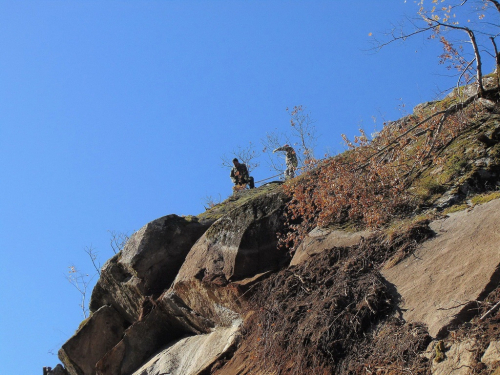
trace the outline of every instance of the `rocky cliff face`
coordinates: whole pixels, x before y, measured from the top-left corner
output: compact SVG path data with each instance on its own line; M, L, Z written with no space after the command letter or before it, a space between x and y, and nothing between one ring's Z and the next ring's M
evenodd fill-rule
M197 217L166 216L148 223L131 237L123 250L105 264L91 298L91 316L61 348L59 356L70 375L259 374L401 374L463 374L500 372L500 316L494 305L500 298L500 250L500 194L495 192L500 182L500 144L494 138L495 132L500 131L500 116L494 104L487 115L475 120L474 124L443 151L453 162L427 168L424 177L447 173L446 166L464 168L457 178L433 196L430 204L409 217L377 230L349 230L338 228L315 228L303 241L293 255L277 248L277 233L283 230L287 198L280 183L271 183L256 189L241 192ZM483 142L478 134L486 135L490 142Z
M92 294L90 306L91 316L60 350L59 356L70 374L131 374L137 372L143 374L173 373L177 374L198 373L214 363L237 343L244 310L244 293L265 274L275 271L287 264L290 259L286 253L278 251L276 234L283 226L283 212L286 200L278 182L254 190L238 193L222 205L197 217L186 218L169 215L149 223L132 235L122 251L112 258L103 266L100 278ZM198 359L194 362L185 358L186 351Z

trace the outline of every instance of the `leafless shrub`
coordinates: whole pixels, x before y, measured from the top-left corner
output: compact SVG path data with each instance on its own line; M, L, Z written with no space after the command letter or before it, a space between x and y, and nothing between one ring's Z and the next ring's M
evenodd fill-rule
M125 233L108 230L110 234L111 238L110 239L110 245L114 254L116 254L122 250L129 239L129 235Z
M217 205L221 203L222 201L222 200L220 193L217 199L210 195L207 195L203 200L205 210L211 209L212 208Z
M223 168L233 168L233 158L238 158L239 162L246 165L249 173L260 165L256 160L258 156L256 151L252 142L249 142L249 145L245 147L238 146L234 149L230 155L224 154L221 158Z
M295 106L291 109L286 109L290 117L290 126L287 130L281 131L276 128L274 131L267 133L265 138L261 139L261 143L263 147L263 151L267 156L267 163L272 171L281 172L286 169L284 158L278 157L272 151L286 144L294 148L299 162L299 171L312 164L315 159L314 154L314 150L316 146L317 140L316 130L314 124L314 122L304 106Z
M94 268L99 276L100 276L101 272L100 273L101 266L100 262L98 258L98 254L93 246L91 245L90 247L86 247L84 250L87 255L88 255L91 261Z
M96 276L100 277L101 273L101 263L99 259L99 255L95 248L91 245L84 248L84 251L88 256L95 271L92 275L83 271L73 264L68 267L68 272L66 276L67 281L77 290L80 295L80 301L79 305L81 309L84 319L88 317L89 310L88 307L88 294ZM113 252L115 254L122 250L129 238L128 234L114 231L107 231L111 234L110 245Z
M70 265L68 268L68 273L66 276L67 281L74 287L76 288L80 295L80 303L79 305L81 309L84 320L88 317L89 310L88 308L87 297L92 281L97 274L91 276L87 273L83 272L74 265Z

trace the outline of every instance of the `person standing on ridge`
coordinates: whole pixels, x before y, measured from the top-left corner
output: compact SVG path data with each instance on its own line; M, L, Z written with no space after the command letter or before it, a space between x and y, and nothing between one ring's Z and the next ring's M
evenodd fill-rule
M234 184L233 190L241 190L245 188L248 183L250 189L254 189L254 178L250 176L248 170L247 166L243 163L239 163L238 159L234 157L233 162L234 166L231 171L230 176L231 179Z
M295 171L298 165L298 161L295 150L290 146L286 143L285 145L274 150L273 149L273 153L278 152L286 152L286 156L285 160L286 166L287 167L284 173L285 179L286 180L290 179L295 177Z

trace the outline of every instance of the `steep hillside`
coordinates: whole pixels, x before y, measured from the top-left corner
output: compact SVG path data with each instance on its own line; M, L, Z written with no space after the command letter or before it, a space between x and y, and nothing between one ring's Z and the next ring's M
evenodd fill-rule
M266 374L477 374L500 373L500 314L494 305L500 300L500 224L500 107L498 93L491 78L486 78L487 95L479 100L467 87L440 101L422 104L409 116L389 124L371 141L361 134L346 153L311 165L301 176L284 184L276 182L234 194L222 203L197 216L181 217L172 214L153 221L133 234L122 251L106 263L91 298L91 315L63 346L58 354L69 375Z

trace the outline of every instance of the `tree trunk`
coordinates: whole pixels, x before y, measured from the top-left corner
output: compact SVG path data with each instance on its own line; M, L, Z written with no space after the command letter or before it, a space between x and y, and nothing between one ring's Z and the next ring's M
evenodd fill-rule
M497 89L500 89L500 55L498 52L497 46L495 41L494 38L495 37L490 37L490 41L491 40L494 47L495 56L496 66L497 85Z
M463 28L468 34L471 41L471 43L473 47L476 60L476 76L478 88L478 96L481 97L484 95L484 88L482 80L482 67L481 58L476 40L474 33L471 29L467 28Z

